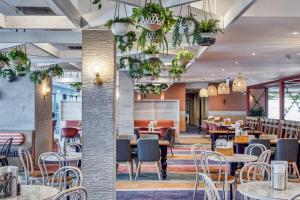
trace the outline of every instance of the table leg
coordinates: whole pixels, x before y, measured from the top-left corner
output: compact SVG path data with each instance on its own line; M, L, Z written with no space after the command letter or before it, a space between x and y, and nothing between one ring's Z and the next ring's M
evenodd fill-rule
M210 134L211 138L211 150L214 151L215 143L215 142L217 138L216 139L216 134L211 134L213 133Z
M162 146L160 147L161 151L161 175L164 181L167 177L167 154L168 146Z

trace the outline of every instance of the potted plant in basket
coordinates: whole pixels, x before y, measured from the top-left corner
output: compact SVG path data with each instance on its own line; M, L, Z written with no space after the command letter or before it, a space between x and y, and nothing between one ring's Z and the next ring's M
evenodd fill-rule
M219 26L219 20L215 19L202 19L198 24L194 33L194 43L195 41L198 45L205 46L209 46L215 43L216 40L215 35L222 31L222 30Z
M114 36L115 35L122 36L126 35L129 31L129 25L134 23L133 19L129 17L126 17L122 18L116 17L115 19L111 19L105 23L105 26L111 29L111 30Z
M175 59L179 62L179 65L186 65L192 60L194 55L193 54L191 51L186 51L188 50L181 49L176 55Z
M178 79L176 80L179 81L181 77L181 76L186 70L186 65L181 65L178 59L175 59L172 61L172 65L170 69L169 70L169 74L170 78L174 79Z
M30 67L30 60L27 55L26 53L19 49L15 48L8 53L9 60L13 62L16 75L19 76L24 76L28 71L29 73Z
M185 17L180 16L176 21L176 24L174 25L173 36L172 35L173 42L173 46L176 47L180 47L183 40L183 37L185 37L187 43L190 45L190 37L194 35L195 27L196 27L198 22L196 20L191 13L189 16Z
M5 65L9 65L9 61L10 61L8 57L5 53L0 52L0 71Z
M82 82L76 82L69 85L74 88L76 91L76 92L80 92L82 87Z
M142 64L142 67L144 71L144 75L146 76L150 76L152 81L153 80L154 80L158 78L161 72L161 69L163 65L163 63L160 59L156 59L154 60L144 60Z
M16 79L16 75L14 71L11 69L5 69L3 70L2 70L1 74L3 78L5 78L9 81L7 82L11 82L15 80Z
M157 45L153 44L152 44L147 47L148 48L143 51L144 55L145 53L145 58L148 59L152 59L159 58L159 51L157 47Z
M137 58L131 57L127 56L129 57L121 57L120 60L120 69L127 69L130 77L134 79L141 79L143 77L144 71L143 66L141 60Z
M140 97L145 97L147 93L148 95L149 92L148 87L146 85L142 84L139 84L135 85L135 90L142 96Z

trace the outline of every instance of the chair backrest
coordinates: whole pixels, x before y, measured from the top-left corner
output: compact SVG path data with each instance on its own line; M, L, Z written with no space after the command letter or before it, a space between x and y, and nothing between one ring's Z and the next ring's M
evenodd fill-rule
M253 163L248 163L244 165L240 172L240 182L241 184L246 182L261 181L265 180L270 181L271 175L271 167L268 163L256 162L251 162Z
M63 152L59 139L55 139L55 141L57 148L57 152L62 153L63 153Z
M51 182L49 175L49 169L48 169L50 164L54 164L59 168L63 167L66 162L67 162L65 158L61 153L53 152L47 152L41 154L38 159L38 165L40 170L42 174L43 182L44 185L50 185L50 180Z
M30 176L31 173L33 173L34 169L33 163L30 151L29 150L27 147L20 147L18 150L18 152L20 159L21 162L23 167L26 179Z
M161 160L160 159L160 154L159 141L156 139L146 139L140 138L137 143L137 156L139 161L152 162Z
M270 149L271 144L270 139L269 139L254 138L250 140L249 143L250 144L261 144L265 146L267 148L265 149Z
M203 152L201 156L201 166L204 173L210 177L211 175L211 171L210 173L211 166L214 166L216 170L215 172L214 170L214 174L217 174L217 179L213 181L215 181L218 183L224 182L225 180L225 185L227 185L228 170L227 167L223 167L225 166L229 166L228 163L228 161L224 155L220 153L212 151L205 151L207 152Z
M157 139L158 140L159 139L158 135L154 134L142 134L141 133L140 138L147 139Z
M249 144L246 148L245 150L245 154L252 155L254 155L258 157L265 151L268 149L262 144L254 143L253 144Z
M215 185L212 181L207 175L203 173L199 173L200 180L203 180L205 187L205 196L207 196L202 199L215 200L221 200L221 198Z
M277 142L274 159L277 160L289 161L293 162L297 162L298 158L298 146L299 144L298 139L279 139Z
M275 135L262 134L258 137L261 139L264 139L277 140L278 136L276 135Z
M74 187L78 187L82 186L83 179L83 175L80 169L76 167L70 166L65 166L63 167L62 167L57 170L52 177L51 182L51 186L53 187L57 187L59 190L60 191L67 189L67 187L71 188ZM71 180L69 180L69 177L71 177Z
M130 143L130 139L117 139L116 144L116 162L126 162L131 160L132 158L132 151Z
M300 197L300 193L299 193L295 195L288 199L291 200L296 200L298 196L299 197Z
M67 154L69 152L82 152L81 144L77 143L66 143L66 150Z
M68 189L61 192L56 195L53 199L54 200L86 200L88 199L88 195L87 190L83 187L76 187L74 188Z
M269 163L270 162L270 158L272 153L271 150L267 150L263 152L259 157L257 161L258 162Z
M196 173L199 173L200 170L201 154L205 151L202 145L200 144L193 144L191 148L191 152L194 162L196 169Z
M13 139L14 138L10 138L8 139L7 139L2 148L0 153L3 157L4 156L8 157L9 155L10 150Z
M136 137L136 139L139 139L140 135L139 136L139 132L137 128L134 128L134 134Z

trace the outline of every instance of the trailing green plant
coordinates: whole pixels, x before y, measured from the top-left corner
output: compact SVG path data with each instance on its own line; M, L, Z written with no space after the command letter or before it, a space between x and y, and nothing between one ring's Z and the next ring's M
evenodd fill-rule
M5 69L3 70L2 70L0 75L4 78L8 80L10 82L14 81L16 79L16 75L14 71L11 69Z
M4 65L9 65L9 60L10 62L9 58L6 53L4 53L0 52L0 68L6 66Z
M9 59L14 65L13 67L16 75L20 76L21 75L25 75L28 71L29 73L30 67L30 60L27 55L26 53L19 49L15 48L8 53L8 57Z
M145 54L159 54L159 49L158 51L157 45L153 44L151 44L142 52Z
M181 65L178 59L173 59L171 68L169 70L169 74L170 78L177 79L179 81L180 79L182 74L186 71L186 67L185 65Z
M155 84L149 83L151 84L137 84L136 87L137 92L143 97L145 97L145 95L150 94L154 94L159 95L163 92L162 91L168 88L168 85L164 83L162 84Z
M147 96L145 95L149 93L147 86L143 84L137 84L135 87L137 92L143 97Z
M102 7L102 5L101 0L94 0L93 3L93 4L98 5L98 6L99 11Z
M144 70L142 65L142 61L140 59L132 57L126 56L120 58L120 69L126 69L128 66L128 72L130 77L134 79L138 79L142 78L144 74Z
M262 106L257 107L259 108L251 108L250 111L250 116L262 117L266 115L265 114L264 107Z
M130 51L131 50L133 46L133 42L137 41L136 40L136 36L135 32L131 31L126 34L127 35L121 36L115 36L115 41L116 39L118 49L120 49L121 53L123 53L127 51Z
M50 74L48 75L54 77L59 77L60 79L63 75L63 69L57 64L55 65L50 66L47 70L46 68L46 73Z
M80 91L82 87L82 82L76 82L69 85L74 88L76 91Z
M111 26L115 23L125 23L134 25L134 20L130 17L126 17L122 18L116 17L115 19L111 19L106 22L105 25L106 27L111 28Z
M150 76L155 79L159 77L163 63L160 59L151 60L151 61L147 59L142 62L142 68L143 68L145 73Z
M194 32L196 28L198 22L196 20L193 16L192 13L190 16L184 17L181 16L177 19L175 24L174 27L172 38L174 47L180 47L184 37L185 37L186 42L190 45L190 37L193 36L194 36Z
M176 54L175 59L176 59L180 61L188 61L192 60L194 55L193 52L182 49Z
M48 68L49 69L34 71L30 72L30 73L29 77L32 82L36 84L41 84L43 80L47 79L51 77L62 77L63 75L63 69L57 65L53 65Z
M217 19L205 19L201 20L198 24L198 28L197 26L199 32L204 33L211 33L216 34L220 32L222 33L223 32L219 25L219 20Z

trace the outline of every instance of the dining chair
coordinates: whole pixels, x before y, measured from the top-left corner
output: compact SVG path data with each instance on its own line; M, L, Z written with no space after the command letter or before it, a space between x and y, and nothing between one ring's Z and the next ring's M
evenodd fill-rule
M234 176L228 175L229 168L229 164L227 158L222 154L217 152L211 151L206 151L208 152L203 152L201 156L201 166L204 174L205 174L210 177L212 181L216 184L219 184L223 186L223 190L224 198L226 200L228 199L228 184L232 189L233 195L233 199L235 199L237 188L237 184ZM213 166L217 169L215 171L211 171L211 170Z
M259 181L270 181L271 177L271 168L270 164L262 162L251 162L253 163L248 163L244 165L242 169L240 170L239 179L241 184L248 182Z
M297 194L288 199L289 200L294 200L299 199L296 197L300 197L300 193Z
M2 165L3 166L7 166L9 165L8 160L8 158L10 151L13 139L14 138L9 138L4 144L0 152L0 161Z
M72 188L62 191L56 195L53 199L54 200L87 200L88 198L88 194L87 190L83 187L75 187L73 188Z
M297 165L298 159L298 147L299 143L298 139L288 139L284 138L286 139L279 139L277 142L274 158L274 160L287 161L288 161L289 167L290 168L294 169L292 171L291 169L289 170L292 174L292 172L295 172L297 177L300 178L299 170Z
M67 189L75 187L79 187L82 186L83 179L83 175L80 169L76 167L70 166L65 166L58 169L51 178L51 182L50 186L57 188L61 191Z
M204 198L202 199L213 200L221 200L221 198L217 189L215 185L211 179L207 175L203 173L198 173L200 174L196 175L200 177L198 178L204 182L204 187L205 185L204 189L205 193L204 194Z
M262 144L257 143L253 143L251 144L250 144L246 147L245 152L245 154L252 155L254 155L258 157L265 151L267 150L266 146Z
M130 143L130 139L117 139L116 144L116 156L117 170L120 163L125 163L127 164L130 181L132 181L133 168L133 164L132 149Z
M271 154L272 154L271 150L267 150L263 152L258 158L257 162L269 163L270 162Z
M196 173L195 187L194 188L193 199L195 198L197 190L199 183L199 173L202 169L200 165L201 155L201 154L205 151L204 148L202 144L193 144L191 147L191 152L193 159L195 167Z
M40 169L42 175L43 181L43 185L50 185L52 180L50 171L51 172L50 168L56 168L58 169L64 166L67 162L67 161L64 156L60 153L54 152L45 152L40 155L38 159L38 165Z
M20 147L18 150L19 157L23 168L24 170L26 184L34 184L37 182L43 182L43 178L42 174L40 170L35 170L34 167L32 159L31 153L27 147Z
M249 141L249 145L252 144L261 144L265 146L267 148L265 149L270 149L271 144L270 139L255 138L254 138Z
M140 138L137 143L137 154L138 166L136 170L136 174L135 179L136 181L140 173L142 163L147 162L154 162L156 167L158 178L161 182L160 169L160 160L161 154L159 146L159 141L156 139Z
M141 133L140 138L145 139L157 139L158 141L159 137L159 136L155 134L142 134Z
M78 128L68 127L64 127L66 128L61 128L61 133L62 137L66 140L67 138L69 141L73 140L71 141L75 142L75 138L78 134L79 133Z
M117 139L136 139L135 135L119 135L118 134Z
M137 140L138 138L139 140L140 134L139 136L139 132L137 128L134 128L134 134Z
M174 155L173 152L174 145L175 141L174 134L175 136L175 129L171 128L168 128L166 132L166 135L161 139L166 140L170 141L169 142L169 146L172 156Z

